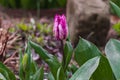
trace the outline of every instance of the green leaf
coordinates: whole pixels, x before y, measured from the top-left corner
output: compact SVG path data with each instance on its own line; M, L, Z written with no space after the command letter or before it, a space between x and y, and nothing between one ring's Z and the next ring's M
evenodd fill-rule
M92 44L86 40L81 38L80 38L79 42L76 48L75 49L75 59L80 66L86 62L88 60L94 57L102 55L101 54L101 53L98 49L94 44Z
M46 63L49 65L51 73L52 73L55 79L56 80L57 78L57 72L59 68L61 65L57 59L58 58L54 57L53 58L46 60Z
M31 65L31 75L35 74L35 73L38 69L37 63L36 62L32 60Z
M48 80L55 80L53 75L50 71L48 74Z
M120 80L120 71L119 73L120 69L120 41L114 39L110 39L105 48L106 55L112 68L114 74L116 78L116 80Z
M23 69L22 60L22 51L20 49L19 54L19 66L20 64L19 70L19 74L20 80L26 80L24 78L24 74L22 73L24 73Z
M80 38L79 42L76 48L75 49L75 59L77 63L81 66L82 65L88 60L97 56L101 56L100 63L97 69L93 75L92 78L94 80L114 80L114 78L112 70L107 59L105 58L107 57L104 57L97 47L95 45L84 39Z
M37 44L31 41L29 42L32 48L35 49L35 52L38 53L41 58L45 61L46 61L46 60L51 58L51 57L50 53L49 55L47 51Z
M113 25L113 29L119 34L120 34L120 22L117 23Z
M64 55L65 60L64 67L63 65L64 70L66 70L70 62L72 56L73 50L73 48L70 42L66 41L64 48L64 53L65 57Z
M110 0L113 2L118 6L120 7L120 0Z
M89 80L90 78L97 68L99 64L100 58L101 57L97 57L93 58L89 60L80 67L73 75L70 80Z
M29 29L27 25L23 23L19 23L21 24L18 24L19 29L23 30L24 31L28 31L28 29Z
M28 54L24 54L22 62L23 67L24 71L26 71L28 63Z
M22 63L20 63L19 72L19 74L20 80L25 80L25 77L23 68Z
M4 76L0 73L0 80L7 80Z
M75 65L73 64L68 68L73 72L71 73L75 73L78 69L79 68Z
M12 71L9 70L5 65L0 62L0 69L5 70L3 71L7 72L8 76L10 80L16 80L15 76Z
M32 59L31 54L31 50L30 45L28 40L27 48L26 48L24 56L22 56L22 52L20 50L20 62L19 75L21 80L30 80L30 78L32 71L31 73L32 68L31 70Z
M110 1L110 4L115 13L119 18L120 16L120 9L114 2Z
M58 69L57 74L57 80L66 80L66 77L63 69L62 66Z
M43 80L44 75L44 71L42 66L38 71L37 70L33 77L33 80Z
M36 53L38 53L42 60L43 60L48 64L53 75L55 79L56 80L57 75L57 71L60 66L60 64L57 58L54 56L48 53L47 51L37 44L31 41L29 42L32 48L34 48ZM53 68L53 66L54 66L54 67Z
M0 68L0 72L4 78L8 80L13 80L9 78L8 72L7 72L3 69Z
M26 70L24 71L26 75L25 76L25 80L30 80L31 70L32 57L31 54L31 47L29 43L29 42L28 40L26 51L25 52L28 56L26 68Z

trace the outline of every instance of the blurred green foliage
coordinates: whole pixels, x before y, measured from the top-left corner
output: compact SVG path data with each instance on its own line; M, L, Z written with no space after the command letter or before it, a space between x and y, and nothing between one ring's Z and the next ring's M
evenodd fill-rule
M20 34L23 39L23 36L26 40L28 36L29 37L33 39L32 40L43 46L45 45L44 38L49 35L52 35L52 25L50 24L44 24L36 22L35 22L34 18L32 23L32 20L30 23L26 24L24 21L24 20L17 24L16 23L16 27L13 27L9 28L9 32L13 34L13 33L18 32L18 34Z
M120 1L120 0L112 0L114 1L110 1L111 11L112 13L119 17L120 17L120 5L119 4L120 2L117 3L117 1Z
M113 29L120 35L120 22L117 23L113 25Z
M120 0L110 0L113 2L118 6L120 7Z
M65 7L66 5L66 0L0 0L0 4L3 6L12 8L16 8L29 9L34 9L45 8L43 9L48 8L54 8Z

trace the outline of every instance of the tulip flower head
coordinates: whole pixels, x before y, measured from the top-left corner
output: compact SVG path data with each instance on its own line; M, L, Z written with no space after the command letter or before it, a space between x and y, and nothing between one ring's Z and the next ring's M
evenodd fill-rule
M68 28L66 20L66 17L63 15L56 15L54 19L54 25L53 29L54 37L58 40L63 40L67 38L68 34Z

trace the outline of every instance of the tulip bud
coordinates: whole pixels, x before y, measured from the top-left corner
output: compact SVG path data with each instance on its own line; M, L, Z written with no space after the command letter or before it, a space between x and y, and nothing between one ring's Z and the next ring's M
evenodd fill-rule
M23 70L26 71L28 63L28 54L26 52L25 55L24 54L22 62L23 68Z
M68 28L66 20L66 17L63 15L56 15L54 21L54 26L53 31L54 35L57 40L63 40L67 38L68 34Z

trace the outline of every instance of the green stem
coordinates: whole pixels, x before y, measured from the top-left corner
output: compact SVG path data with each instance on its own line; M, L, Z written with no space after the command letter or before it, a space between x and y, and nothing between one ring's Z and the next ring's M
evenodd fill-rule
M62 40L60 40L61 44L61 48L60 49L61 53L63 56L62 61L62 65L65 73L65 68L64 70L65 66L65 60L64 47L64 41Z

